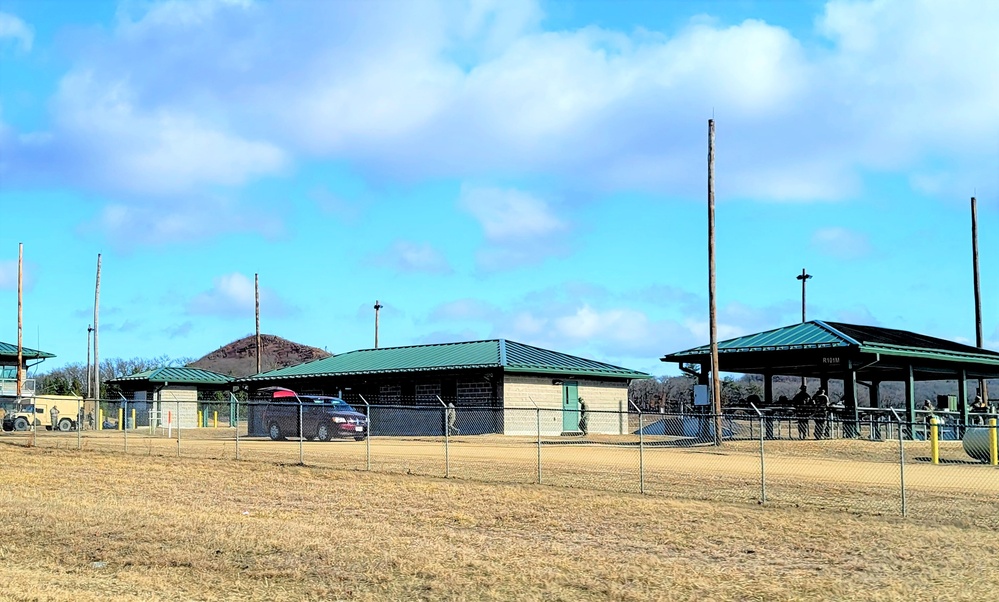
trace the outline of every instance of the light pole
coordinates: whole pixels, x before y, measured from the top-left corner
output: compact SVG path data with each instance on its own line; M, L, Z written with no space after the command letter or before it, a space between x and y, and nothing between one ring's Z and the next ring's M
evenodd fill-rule
M378 350L379 340L379 310L383 307L377 299L374 306L375 314L375 321L374 344L374 348Z
M806 281L812 277L812 275L808 274L803 267L801 275L796 276L796 279L800 280L802 285L801 320L804 324L806 320Z
M812 278L812 276L806 272L805 268L803 268L801 274L795 277L800 280L802 288L801 301L801 321L803 325L806 321L806 283L808 279ZM806 377L803 375L801 380L802 386L806 386Z

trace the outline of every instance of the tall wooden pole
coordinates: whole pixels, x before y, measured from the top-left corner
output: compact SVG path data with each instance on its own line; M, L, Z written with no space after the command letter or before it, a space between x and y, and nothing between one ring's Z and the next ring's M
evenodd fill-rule
M99 309L100 289L101 267L101 254L99 253L97 259L97 266L95 292L94 319L94 386L93 397L95 401L94 415L95 425L99 418L99 402L101 395L101 391L100 387L101 381L99 355Z
M379 342L379 310L383 307L377 299L374 306L375 314L375 320L374 343L374 348L378 350Z
M709 266L709 310L712 386L712 406L714 414L714 426L715 444L720 446L722 442L722 413L719 368L716 306L715 235L714 157L715 128L713 119L709 119L708 188L708 244Z
M87 335L87 359L86 372L87 376L86 389L86 398L90 399L92 395L92 382L91 359L91 334L94 330L92 326L88 324Z
M256 374L262 373L261 341L260 326L259 284L259 274L255 274L255 313L256 333L255 342L256 364Z
M18 272L18 279L17 288L18 293L17 308L17 347L16 394L17 398L21 398L24 379L22 334L23 326L23 243L19 243Z
M972 237L974 292L976 327L976 347L983 348L984 341L983 336L981 302L977 232L977 203L975 197L971 197L971 215ZM983 379L979 379L978 384L978 392L988 404L987 380Z

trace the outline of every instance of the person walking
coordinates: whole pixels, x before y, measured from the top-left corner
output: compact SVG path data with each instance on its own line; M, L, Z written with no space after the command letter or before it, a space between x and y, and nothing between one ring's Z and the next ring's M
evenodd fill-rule
M460 434L456 425L457 417L456 410L455 406L453 402L449 402L447 412L447 427L449 435Z
M578 397L579 407L579 419L578 426L584 437L588 432L588 426L589 414L588 409L582 397Z
M826 437L826 423L829 403L829 399L824 389L820 388L811 398L815 418L814 433L814 438L818 440Z
M51 425L50 430L57 430L58 426L59 412L58 408L56 406L52 406L50 410L50 415Z
M797 415L798 439L803 441L807 436L809 421L809 413L810 397L807 391L807 386L803 384L800 388L798 393L792 398L791 403Z

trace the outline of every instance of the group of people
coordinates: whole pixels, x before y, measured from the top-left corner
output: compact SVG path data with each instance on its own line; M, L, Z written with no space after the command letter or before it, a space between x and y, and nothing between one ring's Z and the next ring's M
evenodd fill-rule
M812 395L808 395L807 385L802 385L796 395L789 402L794 408L797 417L798 439L807 439L810 420L814 419L814 426L813 435L815 439L828 438L829 434L828 416L832 407L827 392L821 387Z

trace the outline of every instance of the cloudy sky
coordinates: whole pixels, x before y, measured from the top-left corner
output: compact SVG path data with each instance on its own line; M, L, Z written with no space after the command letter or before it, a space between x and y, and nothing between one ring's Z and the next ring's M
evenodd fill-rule
M999 1L790 1L590 2L495 0L333 2L0 0L0 341L16 342L17 243L25 243L25 344L58 354L46 366L85 361L87 326L92 323L97 254L102 252L101 357L199 356L253 331L253 278L261 277L262 331L337 352L373 347L374 301L382 301L380 344L390 346L503 337L658 374L676 372L657 357L707 342L707 120L715 118L719 335L725 338L800 321L800 271L808 268L808 317L898 328L975 343L969 197L977 195L985 339L999 347Z

